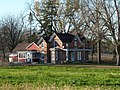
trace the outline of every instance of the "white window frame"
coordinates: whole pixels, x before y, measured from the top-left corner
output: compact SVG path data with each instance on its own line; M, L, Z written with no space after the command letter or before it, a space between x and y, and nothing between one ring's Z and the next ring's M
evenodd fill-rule
M44 48L44 42L42 42L42 48Z

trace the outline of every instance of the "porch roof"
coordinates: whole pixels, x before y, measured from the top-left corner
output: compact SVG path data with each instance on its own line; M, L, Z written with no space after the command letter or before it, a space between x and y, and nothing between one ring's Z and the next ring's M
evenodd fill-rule
M93 50L88 48L85 48L81 49L66 49L69 51L91 51Z
M64 49L60 48L56 47L58 48L50 48L51 51L59 50L68 51L92 51L92 49L87 48L79 49L75 48L71 49Z

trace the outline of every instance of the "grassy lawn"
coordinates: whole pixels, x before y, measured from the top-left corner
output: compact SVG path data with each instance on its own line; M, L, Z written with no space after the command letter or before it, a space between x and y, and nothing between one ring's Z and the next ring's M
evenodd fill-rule
M38 88L37 90L38 90L41 88L44 90L52 90L49 88L54 88L54 90L58 89L59 88L66 90L75 90L79 89L83 90L83 88L87 88L87 90L92 90L100 88L100 90L105 90L103 89L112 90L120 90L120 69L119 67L109 66L95 66L83 65L69 65L63 66L59 65L57 66L53 65L51 66L16 66L0 67L0 87L5 89L5 87L7 88L9 87L13 89L11 90L15 90L12 88L16 88L22 90L21 88L25 88L25 86L28 89L23 89L26 90L32 90L28 88L33 88L33 89L34 90L34 88ZM108 68L105 68L106 67ZM44 88L46 89L43 89Z

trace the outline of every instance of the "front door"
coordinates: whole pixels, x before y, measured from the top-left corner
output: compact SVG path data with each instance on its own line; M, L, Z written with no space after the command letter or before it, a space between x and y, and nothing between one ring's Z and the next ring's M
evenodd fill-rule
M27 62L32 62L32 56L30 52L28 52L27 55Z

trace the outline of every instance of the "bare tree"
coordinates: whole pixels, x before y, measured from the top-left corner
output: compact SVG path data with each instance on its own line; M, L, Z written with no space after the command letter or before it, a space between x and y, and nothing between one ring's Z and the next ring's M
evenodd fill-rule
M116 56L117 64L115 64L119 66L120 64L120 4L119 6L120 0L111 0L109 1L103 0L103 11L105 12L101 13L102 18L106 24L104 25L108 28L109 32L109 35L112 39L112 44L113 44L115 48Z
M6 43L9 50L11 52L21 40L21 34L23 27L24 22L23 24L23 18L18 19L20 18L16 18L14 17L10 16L6 18L4 18L0 21L1 25L1 29L5 32L3 33L2 33L5 40L4 39L5 42L3 43Z
M2 51L2 56L1 56L5 61L6 55L5 54L8 49L7 46L6 39L6 35L5 37L4 32L1 28L0 31L0 51Z
M84 0L85 1L81 0L82 2L83 4L84 2L83 6L81 7L80 7L82 14L85 32L86 32L91 35L87 36L90 37L96 40L97 48L97 60L99 65L101 62L101 42L103 39L104 41L107 35L108 31L108 30L106 26L105 27L106 21L105 23L102 17L104 16L102 16L103 10L103 1L101 0ZM95 45L95 42L94 43Z
M119 66L120 64L120 4L119 6L120 0L101 0L99 1L97 0L98 3L96 3L96 0L89 0L91 1L91 5L93 5L93 8L97 8L95 10L96 14L96 18L92 19L96 22L94 23L97 24L95 28L98 32L96 32L97 36L98 39L96 40L100 40L102 37L100 36L104 36L105 39L108 40L106 39L111 40L108 38L112 38L111 41L112 39L112 43L110 44L114 45L116 54L117 65ZM105 32L106 33L101 33L101 32ZM101 27L102 26L102 29L100 29ZM95 15L94 13L93 17ZM100 6L97 6L98 5ZM102 24L101 23L102 21Z

